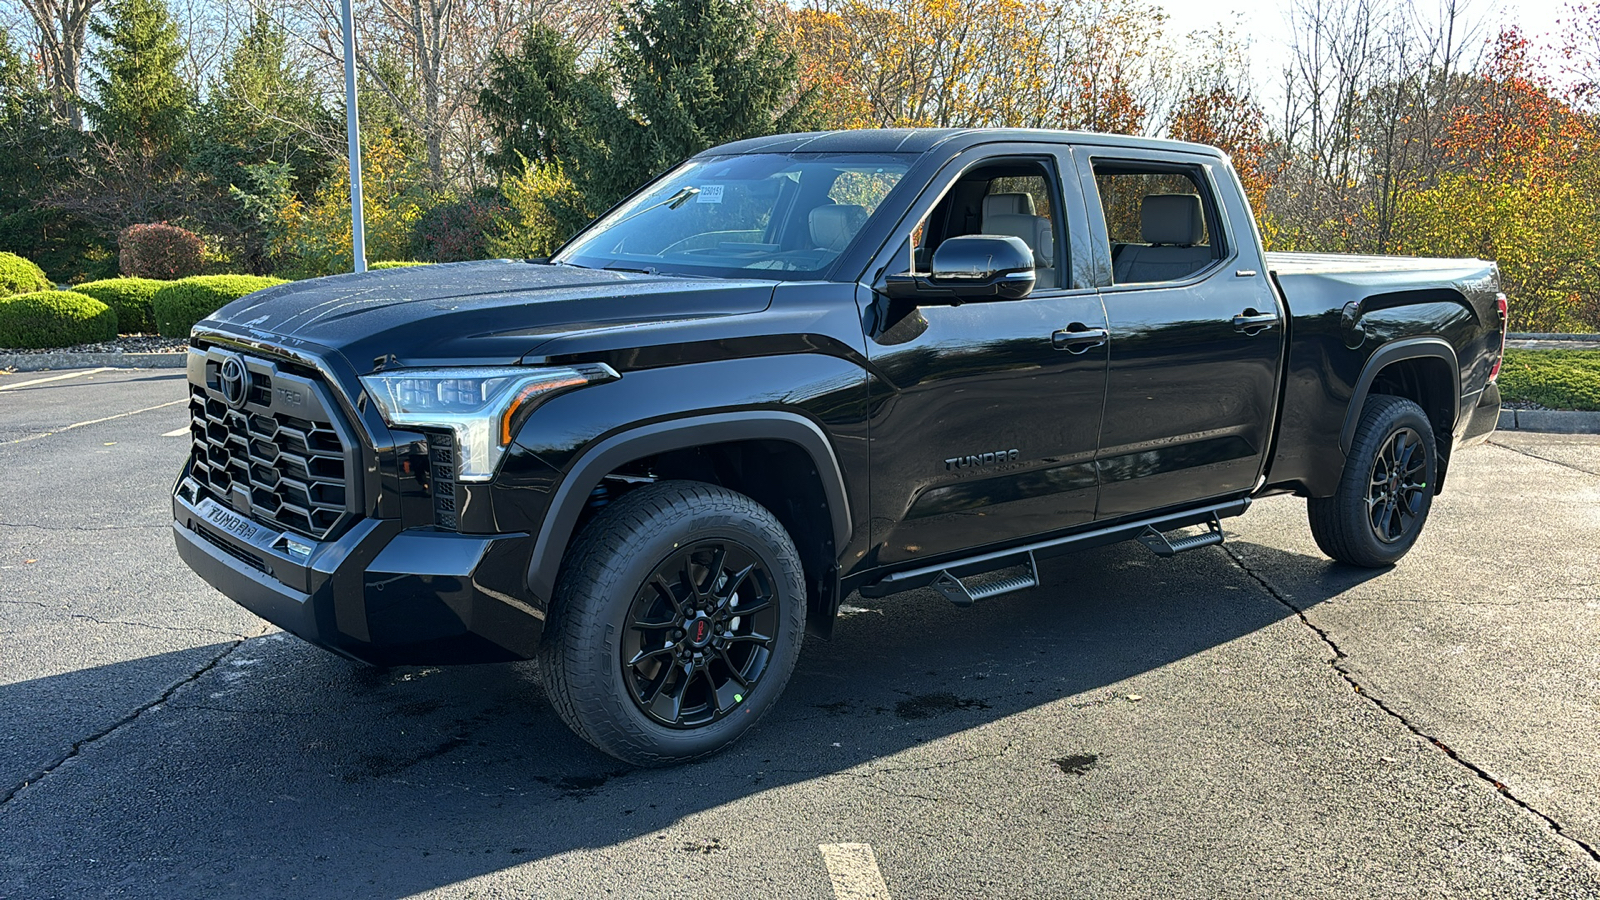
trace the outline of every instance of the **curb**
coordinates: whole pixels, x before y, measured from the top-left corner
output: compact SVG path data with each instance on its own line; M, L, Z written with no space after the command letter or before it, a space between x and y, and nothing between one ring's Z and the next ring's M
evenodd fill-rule
M1536 341L1566 341L1589 342L1600 342L1600 333L1506 333L1507 340Z
M187 357L186 352L146 353L60 353L23 354L0 354L0 370L11 369L20 372L47 370L107 367L112 368L185 368Z
M1534 410L1504 409L1500 412L1497 429L1501 431L1519 431L1564 434L1600 434L1600 412L1586 411Z

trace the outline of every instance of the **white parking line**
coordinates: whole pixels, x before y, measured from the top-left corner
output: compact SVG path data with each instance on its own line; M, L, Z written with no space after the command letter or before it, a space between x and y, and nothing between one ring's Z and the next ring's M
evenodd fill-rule
M177 436L190 434L191 430L190 426L187 425L162 434L161 437L177 437Z
M12 390L50 382L90 375L110 370L108 366L78 372L74 372L1 386L0 391Z
M829 874L837 900L889 900L889 893L880 871L872 847L867 844L826 844L818 846Z
M185 398L166 403L88 421L71 424L56 431L39 433L3 443L7 444L16 444L39 439L78 428L101 423L154 410L188 403L189 399Z

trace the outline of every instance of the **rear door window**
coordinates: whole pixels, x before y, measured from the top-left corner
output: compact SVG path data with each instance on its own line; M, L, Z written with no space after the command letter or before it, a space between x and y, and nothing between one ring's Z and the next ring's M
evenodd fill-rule
M1224 256L1224 249L1216 238L1218 220L1215 204L1202 179L1187 167L1166 167L1144 163L1095 160L1093 168L1110 246L1114 284L1149 284L1186 280L1208 269Z

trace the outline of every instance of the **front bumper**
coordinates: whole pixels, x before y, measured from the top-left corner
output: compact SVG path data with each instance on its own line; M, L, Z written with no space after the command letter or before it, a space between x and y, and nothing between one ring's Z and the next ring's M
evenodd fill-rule
M544 613L519 598L533 541L527 534L466 535L429 529L403 529L397 520L363 518L330 542L308 542L310 553L292 554L278 544L247 543L212 525L199 512L194 482L185 478L174 494L174 533L180 558L207 582L251 612L312 643L348 657L376 665L435 664L508 661L533 658L543 629Z

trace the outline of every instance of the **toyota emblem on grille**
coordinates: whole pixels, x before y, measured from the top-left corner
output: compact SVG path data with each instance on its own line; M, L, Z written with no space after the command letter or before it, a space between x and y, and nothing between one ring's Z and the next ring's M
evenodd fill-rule
M220 389L224 399L231 407L238 408L242 407L248 398L250 383L250 377L241 356L227 356L222 363L219 372Z

